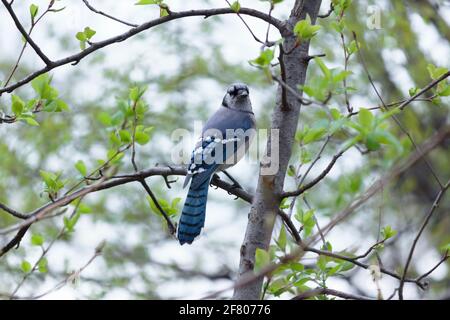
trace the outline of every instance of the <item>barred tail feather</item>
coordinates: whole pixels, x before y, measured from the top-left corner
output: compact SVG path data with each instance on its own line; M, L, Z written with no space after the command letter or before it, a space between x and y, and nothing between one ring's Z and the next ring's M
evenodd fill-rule
M185 243L191 244L195 237L199 235L204 225L205 219L205 214L208 190L209 186L209 179L207 179L199 185L193 183L196 177L194 176L185 201L178 227L178 234L177 232L178 239L181 245Z

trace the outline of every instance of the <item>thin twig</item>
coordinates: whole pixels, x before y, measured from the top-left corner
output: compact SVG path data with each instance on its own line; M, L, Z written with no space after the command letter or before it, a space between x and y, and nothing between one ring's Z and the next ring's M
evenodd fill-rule
M54 238L52 240L46 248L42 250L42 252L40 256L36 261L29 272L25 274L21 281L18 284L11 294L12 297L15 296L18 291L23 285L25 282L38 267L40 262L47 254L56 242L58 240L65 234L66 227L64 225L60 230L57 236ZM79 206L81 202L81 198L80 201L74 209L71 214L70 217L71 218L75 215L78 210Z
M60 282L54 287L38 295L29 297L24 297L10 296L10 299L19 299L34 300L39 299L51 293L61 289L62 288L69 283L72 282L76 281L77 279L80 275L96 258L102 254L102 250L103 248L104 242L101 242L96 248L94 254L81 268L76 271L73 272L63 280Z
M15 64L14 65L8 77L2 87L6 87L9 83L17 69L22 58L28 43L28 41L25 41L23 45ZM35 21L33 20L30 28L27 35L31 35L32 32L37 23L50 11L54 3L54 1L50 2L47 8Z
M430 270L419 277L418 276L417 281L420 281L428 276L433 272L443 263L450 257L449 252L447 249L440 261L433 267Z
M254 39L256 41L260 43L264 46L266 46L266 42L264 42L257 37L249 26L240 14L239 12L240 10L237 12L235 12L239 18L243 23ZM231 7L231 3L227 0L225 0L227 4ZM270 14L269 15L270 17Z
M176 230L176 228L169 216L161 206L158 201L156 197L144 179L143 179L139 181L142 185L150 197L153 202L160 212L166 221L169 228L169 232L171 235L175 234Z
M410 264L417 244L419 239L430 220L433 214L439 205L441 200L450 186L450 179L442 188L439 192L435 199L424 220L416 236L413 241L407 258L402 276L400 281L398 293L400 300L403 300L403 290L404 284L408 269Z
M353 35L357 49L358 55L361 63L371 85L374 91L381 102L385 110L389 110L383 99L370 75L369 71L362 54L361 49L359 45L356 33L353 30ZM415 141L410 134L395 115L391 116L395 122L398 126L406 135L415 148L416 150L420 151L418 146ZM426 90L422 90L406 101L398 107L401 111L411 102L416 98L436 85L439 82L433 81L431 86L427 86ZM438 184L442 189L443 186L440 180L432 166L428 160L426 156L423 159L430 172ZM445 74L446 77L440 80L441 81L450 75L450 71Z
M24 219L28 218L28 215L24 214L21 213L13 209L12 209L1 203L0 204L0 209L1 209L6 212L15 217L20 219Z
M48 66L52 65L52 61L45 55L37 44L36 44L25 30L24 28L17 17L11 6L6 0L2 0L3 3L14 22L17 28L22 35L34 50L38 56L42 59L44 63Z
M326 18L330 16L334 9L334 6L332 2L331 1L329 11L327 13L320 15L319 13L318 18Z
M313 187L323 179L326 177L333 167L337 161L344 153L348 148L340 151L332 157L332 159L326 168L314 179L308 183L303 186L299 187L296 191L285 192L282 194L282 198L290 197L294 197L298 196L302 194L306 191Z
M373 298L356 295L332 289L326 288L314 288L316 289L309 290L302 293L291 299L294 300L302 300L311 298L320 295L329 295L349 300L374 300Z
M96 13L104 16L108 18L123 24L133 27L138 27L138 25L136 24L130 23L123 20L115 17L104 12L96 9L86 0L82 0L88 8L92 11Z

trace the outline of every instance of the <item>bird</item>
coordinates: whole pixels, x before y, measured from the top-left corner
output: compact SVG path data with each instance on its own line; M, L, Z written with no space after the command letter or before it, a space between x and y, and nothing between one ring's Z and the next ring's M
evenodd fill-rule
M180 244L191 244L200 233L204 226L208 191L212 177L217 172L222 171L233 181L233 188L242 188L225 170L234 165L246 154L255 134L256 122L250 99L248 86L243 83L234 83L229 86L220 106L216 111L207 121L202 129L202 133L192 152L183 188L189 185L189 189L184 203L177 230L177 237Z

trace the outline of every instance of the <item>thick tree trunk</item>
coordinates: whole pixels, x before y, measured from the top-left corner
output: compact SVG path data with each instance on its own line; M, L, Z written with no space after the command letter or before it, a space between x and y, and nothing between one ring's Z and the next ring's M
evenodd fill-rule
M279 129L279 147L278 170L275 174L269 175L262 174L264 170L263 164L260 165L260 174L257 188L249 217L245 238L241 247L241 258L237 283L247 274L253 272L256 248L267 250L269 246L282 191L287 168L291 155L294 138L299 118L301 104L291 93L286 92L287 106L283 105L282 90L279 86L277 100L272 119L271 129ZM296 45L296 38L292 31L296 23L309 15L314 24L322 1L319 0L297 0L289 18L286 22L286 28L282 35L285 40L283 46L286 53L283 60L285 68L285 82L293 88L304 84L309 60L308 50L310 42L303 42L296 49L292 50ZM233 299L260 299L263 278L261 278L248 284L236 287ZM267 144L267 156L271 156L271 138ZM274 148L274 152L278 152L278 148ZM274 161L278 157L271 157Z

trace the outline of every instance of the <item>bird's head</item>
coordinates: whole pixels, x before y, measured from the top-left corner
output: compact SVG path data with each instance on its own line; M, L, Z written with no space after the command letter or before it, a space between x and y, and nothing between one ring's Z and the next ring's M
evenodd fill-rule
M223 106L231 108L246 110L247 111L251 111L251 105L249 97L249 89L247 85L242 83L235 83L230 85L225 96L223 100Z

